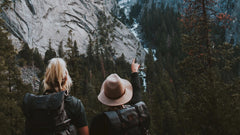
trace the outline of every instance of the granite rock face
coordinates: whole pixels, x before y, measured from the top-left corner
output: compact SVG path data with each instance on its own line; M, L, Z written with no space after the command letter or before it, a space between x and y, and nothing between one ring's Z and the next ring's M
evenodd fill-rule
M23 83L27 84L31 84L31 85L33 89L33 91L39 91L40 86L41 84L40 85L40 80L37 75L40 71L35 67L22 67L21 69L20 67L21 75L21 76Z
M50 42L53 49L58 50L58 47L61 41L66 44L68 38L70 38L74 41L76 40L79 50L80 54L85 54L89 43L89 36L93 39L97 37L98 25L99 15L98 17L99 12L103 12L109 18L115 18L110 14L117 10L117 2L114 0L59 0L55 1L51 0L13 0L10 8L4 10L1 16L5 21L5 25L12 34L10 37L18 50L22 48L21 42L27 42L30 48L38 48L39 52L43 55L48 48ZM126 59L126 60L130 62L132 58L137 57L143 61L144 61L145 52L137 40L131 32L127 27L117 20L117 22L120 24L115 26L113 33L115 38L109 43L116 51L116 58L124 54Z

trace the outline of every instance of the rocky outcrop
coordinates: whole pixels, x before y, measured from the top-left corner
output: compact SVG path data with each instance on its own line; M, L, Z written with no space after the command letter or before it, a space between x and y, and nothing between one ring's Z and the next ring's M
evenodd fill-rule
M77 42L80 54L86 53L87 48L89 41L89 36L93 39L95 38L97 33L98 27L97 23L99 18L98 17L99 10L103 12L108 16L112 18L111 13L117 9L117 4L115 0L71 0L72 1L64 0L51 1L47 0L13 0L11 7L5 10L4 11L1 16L5 21L5 24L8 29L14 36L10 36L13 40L13 44L16 45L16 48L21 48L21 42L26 42L32 48L37 48L42 55L47 50L49 45L49 41L51 41L51 45L56 51L62 40L65 45L69 37ZM130 62L138 53L138 57L143 61L145 53L132 33L122 23L118 21L121 25L116 25L113 32L116 38L109 44L116 50L117 57L123 53L126 57L126 59Z
M34 67L22 67L21 70L21 77L24 83L27 84L31 84L31 85L33 89L33 91L39 91L40 83L40 81L37 75L39 72L40 72L38 68Z

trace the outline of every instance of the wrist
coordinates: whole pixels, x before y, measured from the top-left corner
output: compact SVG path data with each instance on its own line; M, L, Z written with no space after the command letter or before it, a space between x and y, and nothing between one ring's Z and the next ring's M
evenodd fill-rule
M132 77L138 76L138 72L133 72L131 73Z

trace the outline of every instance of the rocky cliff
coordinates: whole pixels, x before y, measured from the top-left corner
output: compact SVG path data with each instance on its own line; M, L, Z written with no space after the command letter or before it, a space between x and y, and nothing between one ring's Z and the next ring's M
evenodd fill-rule
M5 24L8 29L12 34L13 44L19 49L22 47L21 42L27 42L31 48L37 48L42 55L48 48L50 40L51 45L56 51L61 41L65 44L68 38L76 41L78 45L79 51L82 54L86 53L87 47L89 43L89 36L93 39L97 37L99 14L99 12L103 12L108 18L108 20L113 20L114 17L110 14L117 10L117 4L115 0L59 0L55 1L51 0L12 0L11 7L6 9L2 12L1 17L5 20ZM143 61L145 53L137 40L129 30L122 23L117 20L118 25L114 25L113 31L114 37L109 44L116 50L116 57L120 56L122 53L126 56L126 60L130 62L133 57L139 57Z

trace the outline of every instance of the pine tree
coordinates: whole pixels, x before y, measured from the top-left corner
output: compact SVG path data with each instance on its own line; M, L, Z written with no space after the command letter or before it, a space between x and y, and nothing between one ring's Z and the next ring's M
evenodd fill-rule
M35 48L33 53L33 57L34 65L35 66L40 69L40 72L39 77L41 77L43 75L45 68L43 59L37 48Z
M81 93L84 89L85 91L84 87L83 74L81 74L82 66L82 59L80 57L76 41L72 42L73 41L69 38L68 37L68 41L66 46L69 47L69 50L67 54L68 55L67 62L68 67L70 75L71 76L74 83L73 84L71 92L74 95L78 97L81 97L82 95Z
M9 0L3 0L5 1L1 2L1 7L3 8L8 7L11 3L13 1Z
M48 65L48 61L53 58L56 57L56 53L54 49L52 49L51 44L51 40L49 40L49 47L47 51L45 52L44 63L46 65Z
M78 57L79 56L79 52L78 48L77 43L78 42L74 41L74 45L72 51L72 56L74 57Z
M146 69L146 73L147 91L145 94L146 100L148 104L148 107L150 111L151 119L151 134L177 134L178 132L178 127L179 125L178 120L178 116L176 106L176 101L174 92L174 84L172 79L167 70L164 70L164 67L160 61L154 61L153 56L151 49L149 49L149 54L146 55L146 61L145 59Z
M92 40L90 36L89 37L89 42L87 50L88 64L88 65L91 70L92 65L91 67L91 64L94 64L94 60L93 62L94 58L94 52L93 48L94 50L94 45Z
M232 81L228 82L225 81L232 77L223 76L221 75L226 75L226 71L231 71L233 61L231 45L216 45L212 40L210 31L214 20L213 20L212 16L216 16L214 10L216 2L212 0L205 0L197 1L187 0L186 3L185 13L182 19L185 32L182 39L183 43L183 49L186 53L186 56L180 65L181 82L184 95L183 121L185 121L184 134L238 134L237 123L236 121L233 122L229 116L235 116L230 111L237 109L234 107L230 107L233 102L230 100L232 95L236 94L229 87L233 85Z
M0 50L0 77L1 75L0 82L0 96L1 94L0 103L1 103L0 110L0 120L1 118L0 127L1 133L8 135L13 134L14 134L18 135L23 134L24 128L24 118L20 105L22 101L23 94L31 89L27 86L23 84L20 78L20 72L16 65L16 53L13 46L11 42L12 41L8 39L8 33L2 28L0 28L0 45L1 43Z
M125 61L125 56L123 53L120 57L115 60L115 64L114 67L111 68L115 68L115 72L119 74L118 75L122 77L123 78L127 78L130 73L129 69L125 67L130 67L130 64Z
M25 60L26 61L28 66L31 66L32 65L33 57L33 50L29 48L28 44L26 43L24 43L22 49L18 54L18 58L19 57Z
M58 50L58 54L60 58L64 58L65 54L63 48L63 42L61 40Z

